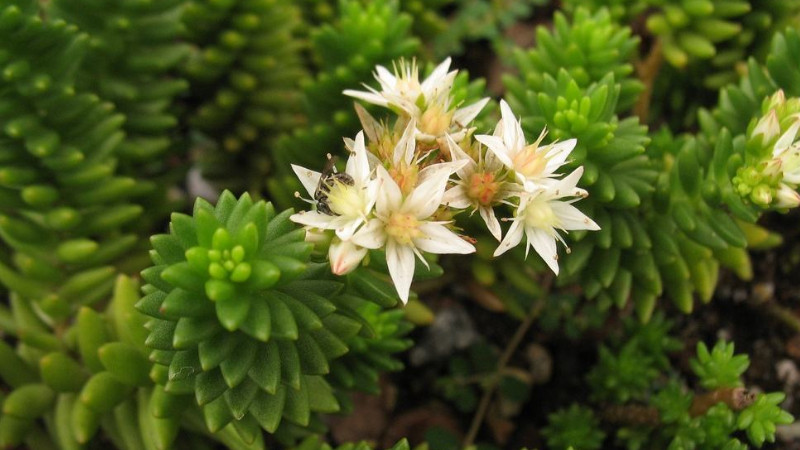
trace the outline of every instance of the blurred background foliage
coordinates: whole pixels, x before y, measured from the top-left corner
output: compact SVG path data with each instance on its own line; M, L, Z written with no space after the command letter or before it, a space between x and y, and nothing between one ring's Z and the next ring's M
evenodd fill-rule
M767 143L753 132L755 122L769 112L780 89L787 100L800 95L800 0L524 0L7 0L0 5L0 402L0 448L262 448L278 445L302 448L453 448L478 442L480 447L639 448L647 442L670 448L759 446L776 438L776 425L790 422L798 383L777 379L770 358L793 361L792 340L800 330L794 284L781 281L800 265L795 215L753 200L755 188L776 197L775 183L740 180L761 165ZM487 95L507 98L529 137L548 127L548 140L578 138L569 167L585 166L581 184L591 195L578 206L603 228L599 233L571 233L561 260L562 274L550 284L542 262L516 251L492 261L493 241L470 217L457 217L458 225L479 241L475 257L443 260L415 288L420 299L399 310L385 270L376 264L337 281L281 210L305 207L293 195L299 188L289 164L321 169L326 154L345 155L342 138L353 138L361 126L351 100L341 91L374 85L374 66L416 58L425 73L449 55L458 69L453 101L467 105ZM745 405L730 403L694 410L696 400L752 385L762 390ZM491 103L476 121L479 132L490 132L498 113ZM750 330L740 320L754 315L768 324Z

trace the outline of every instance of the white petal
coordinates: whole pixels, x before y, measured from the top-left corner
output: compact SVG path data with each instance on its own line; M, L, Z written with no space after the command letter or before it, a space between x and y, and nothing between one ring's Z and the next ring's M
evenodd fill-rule
M363 131L361 131L357 134L353 148L353 153L347 163L346 172L356 180L356 185L360 186L364 185L369 178L371 172L367 155Z
M432 90L435 89L442 79L447 73L452 59L448 57L434 69L430 75L421 83L421 89L427 100L433 94Z
M495 215L493 208L487 206L483 206L479 208L480 214L486 225L491 234L499 241L501 240L502 233L499 221L498 220Z
M596 231L601 228L591 219L571 204L564 202L556 201L552 201L548 203L558 218L562 229L567 230L589 230Z
M584 171L583 166L580 166L563 179L559 180L552 184L552 187L558 191L557 197L571 196L582 195L584 191L576 186Z
M377 218L373 218L358 230L351 239L354 244L371 249L376 249L381 247L386 243L385 224Z
M336 225L332 225L332 221L337 217L315 211L303 211L290 216L290 220L291 220L297 223L321 229L333 229Z
M413 277L415 263L413 250L408 246L398 245L393 239L386 242L386 256L389 272L399 296L405 305L408 300L410 287Z
M441 203L451 208L460 209L468 208L473 203L467 196L466 190L463 185L457 185L447 190L442 198Z
M554 143L546 154L547 162L545 169L545 173L549 174L553 172L564 164L567 158L576 146L577 140L573 138L566 141Z
M407 213L412 213L419 219L424 219L431 216L434 213L441 203L449 176L457 169L459 164L466 162L456 162L454 163L442 163L430 166L423 170L425 172L425 178L420 172L420 179L424 180L417 185L405 200L403 204L402 210Z
M773 156L777 156L785 151L795 140L797 134L800 129L800 120L795 120L786 132L783 133L774 146Z
M376 92L369 92L352 90L348 89L348 90L343 91L344 95L356 98L367 102L373 104L378 105L383 107L387 107L388 103L386 99L380 94Z
M420 225L419 230L423 233L423 237L413 239L413 242L416 247L426 252L438 254L466 254L475 252L475 247L441 224L428 222Z
M555 238L543 230L538 228L528 227L526 230L527 244L533 246L534 249L557 276L559 272L556 242Z
M763 135L763 142L767 142L780 133L780 127L778 118L775 109L771 109L768 114L762 117L757 123L752 132L752 136Z
M476 135L474 138L486 146L495 156L498 159L508 168L513 168L512 156L512 152L506 145L502 139L496 136L482 135Z
M397 83L397 79L395 75L390 71L383 66L379 65L376 68L375 77L384 89L385 90L394 89Z
M329 259L332 272L337 275L344 275L355 269L367 254L367 249L356 245L349 241L339 241L331 244L329 248Z
M493 256L497 257L520 243L524 233L522 228L521 221L515 220L507 232L505 237L494 252Z
M414 153L416 146L416 141L415 137L416 129L416 123L415 119L411 119L407 125L400 139L395 146L393 153L393 161L396 166L403 161L409 165L413 162Z
M303 186L311 196L313 198L319 184L321 173L300 166L292 164L291 166L293 170L297 176Z
M513 153L526 146L523 132L520 124L510 107L503 99L500 103L501 108L503 139L503 141L508 149L509 148Z
M380 165L376 167L377 177L380 184L378 191L377 201L375 205L376 213L380 216L384 217L389 215L390 213L399 209L403 201L403 196L400 188L383 166Z
M468 162L456 172L460 178L464 179L469 176L470 173L474 172L478 164L466 153L463 150L453 138L450 134L446 134L446 141L451 157L451 161L455 161L464 160Z
M359 227L364 223L364 219L360 218L356 218L345 222L336 227L335 232L338 237L343 240L351 239L353 235Z
M452 120L458 127L465 127L475 119L475 118L485 106L490 99L487 97L469 106L458 109L454 112Z

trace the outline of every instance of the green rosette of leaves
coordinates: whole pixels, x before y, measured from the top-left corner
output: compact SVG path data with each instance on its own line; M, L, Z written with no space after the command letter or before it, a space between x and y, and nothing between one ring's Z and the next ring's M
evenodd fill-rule
M241 436L256 436L260 427L272 433L283 423L305 427L310 424L312 413L338 412L340 403L327 375L332 372L332 361L348 352L350 344L360 332L364 338L379 342L368 316L358 309L369 302L333 279L326 264L314 264L309 261L313 245L304 242L305 232L289 220L291 210L278 214L271 205L262 201L253 202L247 193L238 199L226 191L215 207L203 200L196 201L193 216L173 214L169 234L152 237L154 266L142 272L145 282L144 297L137 306L143 312L152 317L147 326L150 331L146 344L151 348L150 359L156 364L150 375L169 396L192 396L202 410L208 429L214 433L232 422ZM381 367L375 364L376 350L368 367Z

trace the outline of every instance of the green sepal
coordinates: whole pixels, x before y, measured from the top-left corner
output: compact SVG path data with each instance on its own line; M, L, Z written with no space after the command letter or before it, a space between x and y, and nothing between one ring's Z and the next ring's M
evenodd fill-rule
M44 356L39 362L40 372L43 382L58 392L78 392L81 388L88 377L80 364L76 361L64 353L60 352L55 352Z
M35 423L33 420L28 419L24 419L9 415L0 416L0 446L7 448L15 447L22 444L23 441L34 427Z
M171 381L177 381L189 379L200 373L203 369L198 357L198 352L194 349L175 352L170 359L164 363L169 366L169 374L168 379Z
M261 260L253 260L251 263L252 270L249 278L245 283L246 288L253 291L262 291L271 288L280 280L282 275L279 267L269 261Z
M203 405L203 417L204 415L206 425L211 433L216 433L233 420L234 418L224 398L221 396L208 403Z
M206 279L193 270L189 263L185 262L181 262L167 266L161 273L161 278L170 285L192 292L202 292ZM161 290L169 291L170 288Z
M335 396L331 387L323 377L315 376L305 376L305 386L309 393L309 406L312 411L324 413L333 413L340 411L340 406Z
M309 402L309 392L305 380L305 376L300 380L299 389L286 389L286 399L284 407L283 416L287 419L295 423L304 426L308 426L311 412Z
M220 364L220 368L227 385L231 388L238 386L247 376L248 372L252 365L256 355L258 345L255 341L248 339L240 339L238 343Z
M169 292L163 300L160 306L159 312L167 317L177 319L183 317L202 318L215 313L214 304L202 296L192 292L178 288Z
M99 372L91 377L84 386L79 396L79 401L94 411L101 414L111 411L115 406L122 402L131 391L131 387L127 386L116 379L116 377L109 372Z
M232 422L235 429L239 436L246 444L250 445L255 443L257 438L261 437L262 434L260 426L257 420L251 415L244 415L244 416Z
M225 392L224 397L227 404L235 420L239 421L244 417L251 403L254 399L259 391L259 387L256 383L249 380L244 380L243 382Z
M195 397L198 405L203 406L219 398L228 388L224 378L218 369L212 369L211 371L203 372L197 376L195 384Z
M298 352L293 342L282 340L277 341L281 363L281 372L282 380L294 389L300 389L301 377L301 364Z
M396 305L398 300L395 290L391 284L383 280L383 275L377 273L368 269L360 268L346 275L349 282L367 299L374 302L383 307L391 307Z
M175 326L174 333L171 344L174 349L182 349L192 347L206 340L209 340L221 330L221 328L215 318L202 318L198 319L184 317L180 318Z
M99 358L98 351L100 347L111 340L104 318L98 313L87 307L83 307L79 310L77 319L78 339L78 349L84 363L92 372L98 372L103 370L103 365Z
M268 301L270 306L271 318L271 324L272 336L278 339L282 339L297 340L299 333L296 321L290 309L283 301L281 296L273 295L277 292L271 292Z
M245 319L240 325L240 330L263 342L267 342L271 336L271 315L268 303L262 298L255 298L251 303L250 311Z
M38 418L50 410L54 403L56 395L55 391L47 385L38 383L24 385L11 392L5 399L2 410L3 413L17 418L31 420Z
M255 382L265 391L270 394L275 394L278 388L281 378L281 360L280 351L275 341L271 341L260 348L248 372L248 376Z
M240 338L240 335L236 333L221 333L213 339L208 339L200 342L198 348L199 358L203 371L209 371L216 367L234 352L237 347L243 343L245 339Z
M100 424L101 415L97 412L80 401L75 401L73 407L71 417L72 430L75 438L80 444L85 444L95 435L99 428Z
M161 234L150 237L150 242L154 249L163 260L163 264L173 264L181 262L187 259L184 254L189 251L184 251L179 239L172 235Z
M235 297L233 295L226 297L218 298L215 303L216 315L223 327L230 332L237 330L240 326L247 318L251 308L252 299L244 297Z
M306 333L301 334L296 343L296 346L303 374L318 375L327 374L330 370L325 354L320 348L316 341Z
M146 386L150 384L149 375L150 364L143 354L140 353L138 349L128 344L120 342L112 342L102 346L98 351L99 357L103 365L118 381L131 386Z
M274 395L267 394L266 392L262 392L254 399L249 408L250 413L254 416L261 426L269 433L274 433L280 424L283 413L286 400L286 389L282 384Z

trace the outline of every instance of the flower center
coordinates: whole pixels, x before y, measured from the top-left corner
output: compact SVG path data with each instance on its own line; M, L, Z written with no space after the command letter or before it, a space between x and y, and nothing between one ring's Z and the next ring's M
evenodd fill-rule
M357 217L362 215L366 205L366 199L364 194L364 190L354 186L343 183L336 179L327 194L327 201L328 205L333 212L341 216L348 217Z
M402 162L398 165L390 168L389 172L391 176L397 184L404 195L408 194L415 188L418 178L418 168L415 164L407 165Z
M525 147L513 157L514 169L523 175L527 178L534 178L542 173L547 163L547 160L543 152L538 152L538 145L532 144Z
M524 213L524 219L526 226L533 227L551 231L555 228L560 227L560 221L552 209L550 205L546 200L537 198L530 201L526 207Z
M473 173L470 178L468 187L467 188L467 196L483 206L488 206L492 204L495 197L499 190L500 184L496 181L493 173Z
M422 115L418 126L419 130L427 134L434 136L439 136L445 133L449 129L452 119L453 111L445 112L440 105L435 104L428 107Z
M407 245L411 243L413 239L421 236L422 234L419 228L419 221L413 215L397 212L393 212L389 217L386 226L386 233L400 244Z

